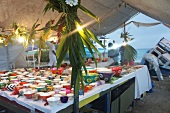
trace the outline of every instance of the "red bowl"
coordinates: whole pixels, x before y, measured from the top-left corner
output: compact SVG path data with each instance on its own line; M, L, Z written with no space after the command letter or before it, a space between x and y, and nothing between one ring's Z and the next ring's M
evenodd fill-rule
M113 75L117 77L120 76L120 75L122 71L122 67L120 66L115 67L111 68L113 73L115 74Z
M71 91L71 85L69 84L63 84L63 88L70 89Z
M52 96L49 94L41 94L40 97L40 98L44 101L48 100L46 99Z
M19 84L21 85L26 84L28 83L26 82L20 82Z
M34 93L24 93L24 96L28 99L32 99L32 97Z

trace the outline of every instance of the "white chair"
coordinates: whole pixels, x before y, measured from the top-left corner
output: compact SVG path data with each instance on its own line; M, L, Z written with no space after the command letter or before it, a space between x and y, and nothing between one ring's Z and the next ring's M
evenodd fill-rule
M33 63L34 69L35 67L35 63L37 60L34 56L36 52L37 51L32 50L34 51L30 51L26 52L26 59L28 66Z

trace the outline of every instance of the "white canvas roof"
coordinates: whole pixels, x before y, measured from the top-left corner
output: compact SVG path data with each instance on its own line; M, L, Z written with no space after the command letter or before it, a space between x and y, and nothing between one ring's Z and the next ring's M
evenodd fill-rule
M97 23L96 22L90 25L89 28L97 35L104 35L113 31L126 21L136 14L137 12L141 12L149 16L162 22L163 23L170 24L170 18L169 20L170 12L170 1L168 0L115 0L82 0L82 4L88 9L94 13L95 15L99 17L101 21L100 25L100 29ZM39 18L40 20L40 24L41 22L43 26L50 18L55 18L58 13L56 12L57 13L48 12L44 17L42 12L46 4L44 0L0 0L0 27L10 28L10 27L13 22L17 22L28 26L28 28L31 28L32 24ZM83 13L83 12L79 11L79 15L82 20L86 23L94 20ZM129 5L125 5L126 2Z

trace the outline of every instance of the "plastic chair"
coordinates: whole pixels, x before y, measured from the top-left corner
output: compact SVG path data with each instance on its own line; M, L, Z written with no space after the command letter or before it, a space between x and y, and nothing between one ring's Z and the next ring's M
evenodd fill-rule
M30 51L26 52L26 60L29 67L29 64L33 63L34 69L35 67L35 63L37 60L34 56L36 52L37 51Z

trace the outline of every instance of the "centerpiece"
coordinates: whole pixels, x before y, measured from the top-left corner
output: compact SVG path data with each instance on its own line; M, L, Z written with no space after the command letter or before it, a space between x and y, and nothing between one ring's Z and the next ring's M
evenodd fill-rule
M57 32L57 36L59 39L59 43L58 48L56 52L57 60L57 67L61 67L60 66L65 58L67 53L68 53L71 66L72 66L71 83L71 87L75 88L74 89L74 113L78 112L79 99L79 95L80 85L82 89L84 89L82 69L82 66L84 69L87 75L87 71L85 65L84 60L86 57L85 49L84 46L86 46L92 55L94 59L94 61L97 67L97 63L93 53L93 50L98 53L97 49L93 44L91 40L92 40L98 43L103 47L104 47L97 38L90 30L85 27L87 26L83 24L79 18L77 12L78 9L82 10L84 13L92 17L99 23L99 19L91 12L87 9L81 5L81 0L46 0L47 4L45 8L44 7L44 12L45 14L48 10L57 11L60 13L58 20L55 24L55 20L50 20L49 23L46 28L42 29L44 30L44 36L48 35L49 31L53 30Z

